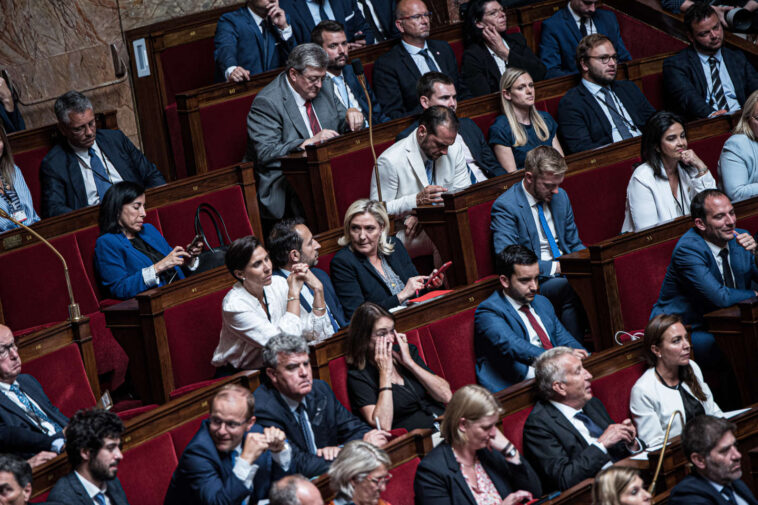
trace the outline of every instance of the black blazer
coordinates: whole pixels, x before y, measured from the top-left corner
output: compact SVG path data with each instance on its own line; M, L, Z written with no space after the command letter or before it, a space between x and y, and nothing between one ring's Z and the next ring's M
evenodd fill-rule
M384 114L393 119L421 112L421 108L416 90L416 85L421 75L411 56L399 40L395 46L376 60L373 69L373 84L374 90L381 104ZM440 67L440 71L452 79L455 85L459 101L470 97L471 95L458 75L458 67L453 50L447 42L428 39L427 43L434 59Z
M475 122L469 118L459 117L459 128L458 132L471 153L478 166L479 166L488 178L506 174L505 170L497 160L491 148L487 142L481 130ZM419 121L417 120L395 137L396 143L409 135L418 127Z
M78 158L64 138L60 143L52 148L42 161L40 169L42 204L42 218L55 216L88 206L86 192ZM95 137L98 146L124 180L135 182L147 188L163 185L166 181L153 163L149 162L144 156L120 130L98 130Z
M612 126L595 98L580 81L579 85L569 90L559 103L558 114L559 131L562 145L567 154L580 152L603 146L613 142L611 133ZM641 131L649 118L656 112L637 86L630 81L617 81L611 83L611 88L628 112L635 126Z
M663 67L663 80L667 104L676 110L688 120L708 117L714 110L705 98L708 93L707 82L702 65L696 51L691 46L664 60ZM742 52L722 47L721 53L734 87L738 102L743 105L746 99L758 86L758 74L753 66L746 58Z
M668 501L670 505L731 505L722 494L717 491L710 483L696 472L693 472L678 483L672 490ZM732 483L733 490L751 505L758 505L758 501L744 482L738 479Z
M368 113L369 107L362 87L350 64L343 68L343 74L345 81L358 101L366 119L368 122ZM372 124L379 124L391 120L383 112L379 101L375 95L368 81L366 81L367 90L372 103ZM337 92L335 87L335 93Z
M622 441L609 449L607 454L594 445L588 445L582 436L558 409L548 402L539 401L529 415L525 424L523 434L524 452L526 456L534 465L540 475L543 484L550 490L558 489L565 490L585 479L594 477L607 462L622 459L630 454ZM583 407L583 412L599 426L603 429L614 423L600 400L593 398Z
M14 108L13 112L6 111L4 107L0 105L0 121L5 129L6 133L9 134L18 131L25 130L25 122L17 104L14 100Z
M374 302L387 309L397 307L400 303L396 295L392 295L379 274L370 263L367 257L357 252L352 251L349 246L345 246L335 254L330 264L330 274L336 293L341 301L346 318L350 319L353 313L363 302L368 301ZM388 263L404 284L412 277L419 275L406 250L400 240L390 236L390 240L396 248L387 258Z
M443 442L426 455L418 466L414 481L415 505L458 505L465 504L476 505L475 499L460 469L460 465L456 460L451 447L447 442ZM485 449L476 452L479 460L502 498L518 490L529 490L535 498L542 494L541 484L538 477L525 458L521 457L522 465L510 464L501 453Z
M258 424L265 426L274 426L284 431L293 450L291 472L298 472L310 478L323 474L329 469L330 462L308 452L307 443L296 419L289 407L277 390L267 380L254 391L256 408L255 413ZM361 439L371 428L347 410L339 403L329 385L320 380L313 380L312 390L305 398L307 411L317 447L338 446L355 439Z
M49 495L49 500L55 502L60 502L69 505L92 505L93 501L73 471L58 480L52 489ZM106 482L107 489L106 493L112 505L129 505L127 498L118 478L115 478Z
M474 97L501 91L499 84L501 76L498 66L484 42L470 44L463 52L461 68L461 76L467 87ZM535 82L543 80L546 72L546 67L528 46L522 34L518 33L501 33L510 49L507 67L519 68L527 71Z

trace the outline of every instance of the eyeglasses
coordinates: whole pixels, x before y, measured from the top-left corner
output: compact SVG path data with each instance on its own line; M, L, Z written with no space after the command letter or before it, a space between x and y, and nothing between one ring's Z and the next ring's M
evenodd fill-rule
M14 341L10 343L2 346L0 346L0 359L4 359L8 357L11 350L16 351L18 350L17 345Z
M431 19L432 15L432 11L428 11L423 13L406 16L398 18L398 20L407 20L409 19L414 21L418 21L422 19L423 18Z
M211 426L215 428L219 428L224 425L230 430L234 430L242 426L244 423L233 421L225 421L216 417L211 417L209 421Z
M327 76L325 74L321 76L306 76L303 71L298 71L306 80L309 84L314 84L319 81L324 82Z
M381 478L377 478L367 477L367 480L371 482L374 486L378 487L382 485L387 485L388 483L392 478L392 474L388 474Z
M618 60L618 54L613 54L613 55L591 56L587 56L590 58L594 59L598 59L603 64L608 64L611 59L615 62L619 61Z
M502 8L496 8L498 9L491 10L484 13L484 17L494 16L498 16L501 14L505 14L505 10Z

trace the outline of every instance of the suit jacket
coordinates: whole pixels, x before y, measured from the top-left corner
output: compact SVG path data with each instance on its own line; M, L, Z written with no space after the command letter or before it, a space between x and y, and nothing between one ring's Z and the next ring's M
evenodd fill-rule
M488 178L506 174L506 172L497 160L491 148L487 142L481 130L475 122L469 118L459 117L459 127L458 132L471 153L476 163ZM415 131L420 121L417 120L395 137L395 141L398 142L408 136Z
M480 96L501 91L499 85L501 74L496 62L483 41L469 45L463 52L461 68L461 75L467 87L473 96ZM527 71L535 82L544 79L547 68L528 46L522 34L518 33L501 33L510 50L507 64L508 68L519 68Z
M664 60L663 67L663 80L667 105L675 109L689 120L708 117L714 110L706 100L709 91L705 74L697 52L691 46ZM723 60L733 84L738 102L742 105L753 90L758 89L758 73L741 51L731 49L723 46L721 52Z
M668 501L672 505L731 505L722 494L717 491L710 483L697 472L693 472L673 487ZM732 482L733 490L751 505L758 505L758 501L747 486L741 479Z
M29 418L24 411L20 408L4 394L0 392L0 447L21 457L27 459L39 452L51 450L52 442L61 435L50 436L45 433ZM22 392L35 402L49 418L62 427L68 425L68 418L61 413L52 403L46 395L41 385L32 375L20 374L16 379Z
M324 298L330 312L341 328L343 328L349 325L349 321L345 317L343 309L339 299L337 296L330 278L324 270L314 267L310 269L322 283L324 291ZM284 273L281 269L276 269L274 273L283 277L286 277ZM305 305L305 301L303 296L301 293L301 305Z
M399 37L400 33L396 27L394 14L396 6L396 0L368 0L372 5L376 13L385 36L389 39ZM359 5L362 0L358 0Z
M476 363L477 382L494 393L524 380L529 368L534 360L546 350L530 343L528 330L520 316L506 298L503 289L499 289L479 305L475 313L475 331L474 340ZM550 301L541 295L537 295L531 305L541 320L553 346L566 346L579 349L584 348L565 328L557 317Z
M703 315L718 309L731 306L741 301L756 296L751 287L751 281L758 281L758 268L752 255L738 244L734 237L729 243L729 261L736 288L729 288L724 285L723 279L712 253L702 236L693 227L683 235L676 245L661 288L658 300L652 310L651 318L663 313L680 315L685 323L696 329L704 325ZM736 230L739 234L745 230Z
M52 148L41 162L40 171L42 203L42 218L51 217L88 206L87 197L80 166L79 159L65 138L60 143ZM148 161L144 156L120 130L101 130L96 132L96 142L123 180L134 182L148 188L166 184L165 180L154 164Z
M248 8L245 6L237 10L222 15L218 23L214 39L214 60L216 65L215 78L217 82L224 82L226 69L233 66L241 66L252 74L256 74L283 66L291 49L295 48L296 42L294 34L287 40L283 40L278 29L269 23L268 35L265 39Z
M247 118L248 140L245 161L255 161L259 200L267 217L279 219L283 216L285 208L286 180L281 171L279 158L297 150L301 144L311 136L298 108L295 98L288 83L286 72L282 72L255 97ZM322 129L331 129L342 133L350 129L346 121L346 109L335 95L331 79L326 79L323 84L320 92L312 102Z
M380 275L370 263L367 257L360 253L351 250L349 246L345 246L335 254L330 264L330 273L336 291L341 301L347 318L351 318L354 311L365 301L370 301L378 304L386 309L390 309L399 305L397 296L391 294ZM404 284L411 278L419 274L401 241L395 237L388 237L395 247L392 254L385 257L390 266L399 277Z
M26 128L24 120L19 109L18 104L14 102L14 110L10 113L6 111L4 107L0 106L0 122L3 126L7 134L23 130Z
M306 408L317 447L338 446L355 439L361 439L370 427L348 411L339 402L327 383L316 379L313 383L312 390L305 398ZM269 382L266 381L254 391L257 422L263 426L275 426L285 432L293 451L292 458L292 466L308 478L323 474L329 469L330 463L322 458L310 453L306 441L296 418L283 398Z
M356 0L329 0L334 16L334 20L340 22L344 27L347 40L353 42L358 31L365 34L367 44L374 44L374 36L361 12L358 8ZM295 37L298 44L311 42L311 33L316 25L305 0L281 0L280 5L289 16Z
M517 244L525 246L533 250L539 258L540 254L539 234L522 183L517 183L500 196L493 205L491 212L491 229L493 233L493 240L496 255L508 245ZM559 193L553 196L549 206L555 226L560 249L565 254L586 248L579 237L568 195L563 189L559 189ZM549 277L552 265L550 261L539 260L540 276L544 278Z
M259 500L267 498L271 484L288 473L273 461L270 451L266 451L253 463L259 467L254 477L252 489L248 490L242 481L234 475L231 453L219 453L214 444L208 429L209 421L204 419L200 428L185 449L174 472L164 500L164 505L240 505L244 499L250 497L250 503L254 504ZM250 432L263 433L263 428L256 424L251 428Z
M540 46L540 52L541 58L547 69L546 75L547 79L578 72L575 59L576 48L581 38L581 33L573 17L567 7L563 7L551 17L543 22L542 27ZM612 12L602 9L597 9L592 17L592 21L595 25L597 32L606 35L612 43L619 57L620 62L631 60L631 56L625 46L621 37L620 30L616 17Z
M549 402L540 400L536 405L528 417L524 426L523 436L524 452L527 458L532 462L546 487L546 491L556 489L565 490L585 479L594 477L607 462L624 458L630 454L624 443L620 442L607 450L607 454L595 445L589 445L568 419L555 407ZM614 423L600 400L593 398L583 407L582 411L604 431L609 425Z
M592 149L612 143L612 126L596 99L581 82L577 86L569 90L560 101L558 111L559 130L563 148L569 153L575 153ZM656 112L637 86L630 81L617 81L611 83L611 88L628 112L635 126L642 131L648 119Z
M348 65L343 68L343 76L347 85L359 103L361 110L368 122L368 115L369 105L366 99L364 91L351 65ZM366 83L366 88L371 99L372 121L374 125L391 120L383 112L379 101L373 91L367 80Z
M65 503L67 505L92 505L93 501L73 471L58 480L52 489L49 495L49 501ZM129 505L127 498L118 478L115 478L106 482L107 489L106 493L111 502L111 505Z
M373 87L385 114L394 119L422 112L416 89L416 85L421 75L411 56L399 41L395 46L376 60L373 70ZM458 74L458 66L452 49L447 42L428 39L427 44L432 55L442 72L452 79L456 88L459 101L470 97L471 95Z
M432 182L428 180L415 130L408 136L392 145L379 156L377 164L380 180L382 196L386 204L388 214L395 217L408 215L416 206L416 195ZM447 154L440 156L434 163L434 183L450 190L468 187L471 183L462 146L457 143L449 147ZM378 200L376 172L372 172L370 198Z
M415 503L419 505L476 505L475 499L460 469L460 465L455 458L452 448L447 442L442 442L424 457L417 468L414 484ZM536 497L542 494L539 478L525 458L521 457L521 465L510 464L501 453L482 448L477 453L477 457L502 498L517 490L528 490Z
M142 269L153 265L152 260L133 246L123 233L107 233L98 237L95 247L95 267L101 283L114 299L129 299L150 288L145 284L142 274ZM139 235L146 243L164 255L168 255L173 249L155 227L149 223L145 223ZM184 274L179 266L174 268L178 279L184 279Z

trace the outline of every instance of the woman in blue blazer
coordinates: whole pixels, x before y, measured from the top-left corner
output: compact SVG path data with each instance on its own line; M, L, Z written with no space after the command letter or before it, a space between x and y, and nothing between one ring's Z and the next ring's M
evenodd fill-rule
M733 131L733 135L724 144L719 161L719 174L724 191L733 202L744 200L758 195L758 134L758 120L754 119L758 116L758 90L752 93L746 101L743 107L740 119Z
M99 220L100 236L96 241L95 252L95 265L101 283L113 298L128 299L150 288L165 285L176 279L183 279L185 275L181 268L188 260L192 260L189 270L196 268L196 259L202 248L202 243L195 245L191 244L185 248L178 246L172 248L154 226L145 222L145 192L143 187L133 182L124 181L113 185L106 193L100 206Z

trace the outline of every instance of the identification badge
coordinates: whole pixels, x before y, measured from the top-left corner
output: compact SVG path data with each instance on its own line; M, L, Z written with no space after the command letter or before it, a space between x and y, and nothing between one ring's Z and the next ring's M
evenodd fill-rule
M16 221L20 222L24 222L28 218L23 210L18 210L20 211L13 212L12 216Z

